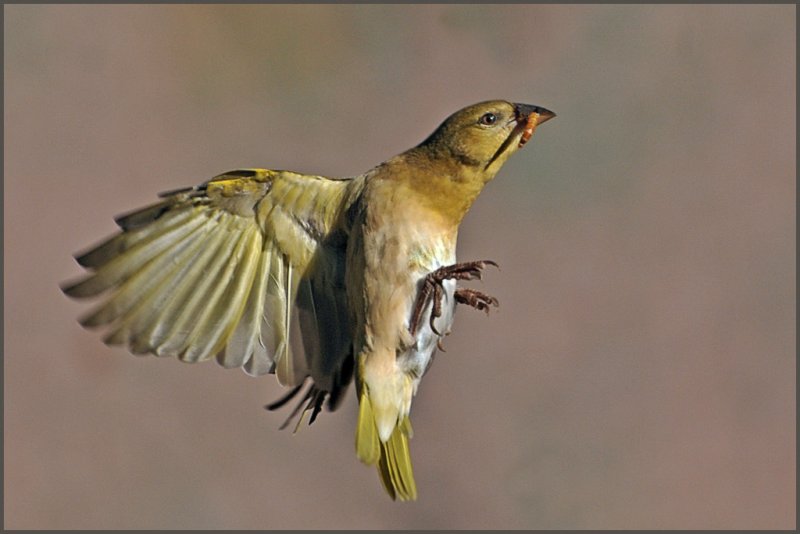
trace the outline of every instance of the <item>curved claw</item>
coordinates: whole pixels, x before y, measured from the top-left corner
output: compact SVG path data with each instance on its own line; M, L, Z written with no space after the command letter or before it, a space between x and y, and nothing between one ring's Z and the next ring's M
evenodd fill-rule
M476 290L465 288L457 288L454 295L456 302L469 305L481 311L485 311L488 316L492 306L499 307L499 301L494 297L485 293Z
M434 324L434 318L432 317L430 321L429 325L433 333L440 337L443 335L436 329L436 328Z
M459 263L442 267L426 275L417 297L409 324L409 330L412 336L416 335L417 330L429 298L433 300L429 324L433 332L438 336L443 336L435 327L434 320L441 315L444 294L442 283L446 279L463 280L469 280L482 279L482 271L489 265L499 268L498 264L492 260L479 260L470 262ZM460 288L456 290L456 302L466 303L480 310L489 312L491 305L496 307L500 304L495 298L480 292Z

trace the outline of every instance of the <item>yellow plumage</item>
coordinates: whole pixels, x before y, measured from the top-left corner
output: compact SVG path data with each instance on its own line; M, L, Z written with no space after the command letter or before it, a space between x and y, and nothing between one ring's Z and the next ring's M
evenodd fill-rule
M360 406L359 411L356 435L356 449L358 458L367 465L376 465L383 485L387 492L393 499L405 500L416 500L417 492L410 455L409 440L412 436L412 430L409 416L404 416L394 429L388 441L384 442L380 440L369 396L365 388L362 392L359 401Z
M415 500L417 493L409 450L411 402L442 336L450 331L456 301L484 309L497 302L489 296L456 288L456 280L476 278L483 263L454 265L458 225L485 184L492 179L507 158L527 140L535 126L554 115L537 107L493 100L456 112L421 144L354 178L336 179L263 169L243 169L222 174L203 184L163 194L161 202L117 218L121 232L76 258L90 274L63 289L70 296L82 299L104 295L105 301L80 320L86 328L106 327L105 343L126 346L134 353L176 357L190 363L216 358L225 368L240 367L253 376L273 372L281 384L295 388L276 407L298 393L306 380L312 382L296 411L311 412L310 423L324 406L335 410L351 380L356 379L360 405L356 436L357 458L376 467L385 489L393 499ZM294 327L299 327L302 344L291 343Z

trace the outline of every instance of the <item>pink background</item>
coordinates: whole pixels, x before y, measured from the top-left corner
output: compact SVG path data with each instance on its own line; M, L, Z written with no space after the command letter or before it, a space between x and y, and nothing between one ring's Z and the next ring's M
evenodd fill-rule
M4 397L5 529L120 528L572 528L795 528L795 172L795 6L115 6L37 6L5 5L5 393ZM238 371L128 355L106 347L75 321L89 306L66 299L57 285L81 272L69 256L113 232L112 216L152 202L157 192L194 184L232 168L258 166L334 175L355 175L420 141L453 110L491 97L542 105L558 113L488 186L461 227L461 259L492 258L502 265L477 286L499 297L501 309L490 317L462 309L445 348L424 380L412 413L416 434L412 446L420 497L418 503L391 503L372 469L359 464L354 453L355 398L351 390L342 408L295 435L277 430L286 413L266 413L261 407L282 393L273 376L255 380Z

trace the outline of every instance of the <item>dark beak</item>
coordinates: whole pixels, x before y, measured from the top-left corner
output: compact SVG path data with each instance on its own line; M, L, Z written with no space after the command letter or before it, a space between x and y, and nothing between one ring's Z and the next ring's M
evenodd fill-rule
M526 104L514 104L515 113L517 122L521 124L526 124L530 116L535 113L539 115L539 118L536 125L541 124L556 116L555 113L544 108L538 106Z
M519 143L518 146L520 148L528 142L537 126L557 115L553 112L538 106L526 104L513 104L516 124L509 136L501 145L486 166L486 168L494 162L500 154L506 150L512 139L516 139L518 134Z

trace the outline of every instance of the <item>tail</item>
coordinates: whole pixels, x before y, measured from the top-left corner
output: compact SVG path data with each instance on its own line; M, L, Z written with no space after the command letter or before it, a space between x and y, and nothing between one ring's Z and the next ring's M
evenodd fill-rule
M409 448L409 440L412 436L412 430L409 416L404 416L399 422L386 442L381 442L378 431L372 406L366 386L361 389L359 413L356 436L356 448L358 458L363 462L370 465L377 465L380 478L387 492L393 500L398 499L402 501L416 500L417 494Z

